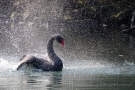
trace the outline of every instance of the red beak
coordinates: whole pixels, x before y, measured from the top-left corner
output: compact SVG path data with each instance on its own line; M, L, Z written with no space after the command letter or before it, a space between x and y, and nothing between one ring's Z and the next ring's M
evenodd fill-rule
M64 41L63 39L61 42L62 46L65 46Z

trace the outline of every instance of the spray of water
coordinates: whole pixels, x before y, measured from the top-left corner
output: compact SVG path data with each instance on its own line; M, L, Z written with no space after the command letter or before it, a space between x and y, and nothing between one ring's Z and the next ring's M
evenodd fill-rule
M9 61L2 58L0 58L0 70L1 72L10 71L15 71L17 66L17 63L15 62L9 62Z
M63 35L66 42L66 44L65 49L58 48L56 47L60 47L56 44L55 45L55 50L58 55L63 58L64 65L64 71L70 70L72 72L76 71L79 72L84 72L101 74L105 73L106 74L120 74L125 73L134 74L135 72L134 68L135 64L132 62L127 62L123 60L125 62L121 65L118 65L112 64L100 59L102 59L102 57L112 57L114 60L114 57L118 57L124 50L120 48L128 48L120 45L127 45L123 44L119 44L118 41L114 41L112 39L108 39L108 37L106 40L102 41L102 36L98 35L100 34L95 32L94 33L90 34L91 30L93 32L93 28L92 30L89 22L81 22L73 24L71 23L66 24L63 28L63 22L62 22L64 15L64 8L63 8L66 3L62 2L64 0L15 0L13 3L13 7L15 7L15 10L11 12L10 19L11 19L11 23L7 22L0 32L1 37L0 41L1 41L0 45L1 48L0 55L6 58L8 55L14 57L16 54L18 57L17 62L13 59L7 58L10 60L6 60L2 58L0 60L0 69L5 71L6 70L14 70L14 69L19 61L20 57L24 55L25 54L30 54L37 53L42 55L43 53L45 56L46 50L46 44L51 35L58 33L62 34ZM121 58L124 59L124 55L122 54ZM125 55L127 54L129 50L127 49ZM118 44L118 45L115 46L115 42L117 42ZM106 44L105 46L103 42L107 43ZM104 61L105 62L98 62L100 61ZM108 41L112 41L113 42L108 42ZM117 55L115 56L112 55Z
M63 73L68 73L68 74L70 73L75 74L79 73L84 74L91 74L106 75L122 75L120 74L124 75L122 74L127 75L134 75L135 73L135 64L132 62L127 62L127 61L121 65L115 65L110 63L110 64L105 62L103 63L104 62L100 63L95 61L81 60L82 61L75 60L77 61L73 61L69 63L66 63L64 66ZM2 58L0 58L0 73L8 72L11 71L11 72L16 71L16 68L18 63L16 62L9 62L9 61ZM39 69L38 71L40 71Z

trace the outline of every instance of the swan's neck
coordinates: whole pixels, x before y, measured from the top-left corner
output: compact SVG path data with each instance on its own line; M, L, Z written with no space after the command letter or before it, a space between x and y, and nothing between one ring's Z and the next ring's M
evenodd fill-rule
M53 43L55 40L56 39L52 38L48 41L47 48L47 52L48 56L52 62L53 62L54 66L58 66L59 68L59 66L63 67L62 61L61 60L56 54L54 51L53 47Z

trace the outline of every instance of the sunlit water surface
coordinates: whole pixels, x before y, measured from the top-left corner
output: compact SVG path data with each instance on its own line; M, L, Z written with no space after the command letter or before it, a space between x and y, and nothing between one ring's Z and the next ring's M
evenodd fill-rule
M135 65L134 63L126 62L120 65L111 64L104 62L102 62L102 63L91 60L81 60L67 61L63 63L66 63L62 72L44 72L36 70L28 70L16 71L15 69L17 65L18 61L17 62L18 57L10 57L8 56L9 59L7 60L6 60L3 58L0 59L0 89L3 90L49 90L125 90L129 89L130 90L134 90L135 88ZM11 59L14 59L14 62L12 62L13 60ZM11 61L9 61L10 58Z

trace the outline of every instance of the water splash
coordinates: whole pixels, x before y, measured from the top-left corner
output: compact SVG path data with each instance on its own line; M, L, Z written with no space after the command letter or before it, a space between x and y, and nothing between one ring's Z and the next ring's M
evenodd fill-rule
M133 62L128 62L126 61L122 64L121 64L116 65L115 63L111 63L103 62L102 60L102 62L90 60L74 60L76 61L72 61L68 62L69 61L64 62L63 61L64 65L63 73L68 73L75 74L79 73L84 74L92 74L105 75L103 74L108 75L122 75L120 74L127 75L134 75L135 73L135 63ZM3 72L8 71L6 72L11 71L15 71L17 66L17 63L20 61L16 62L14 62L16 61L12 62L8 60L6 60L2 58L0 58L0 71Z
M1 72L6 71L15 71L17 66L17 63L13 62L9 62L9 61L2 58L0 58L0 70Z

